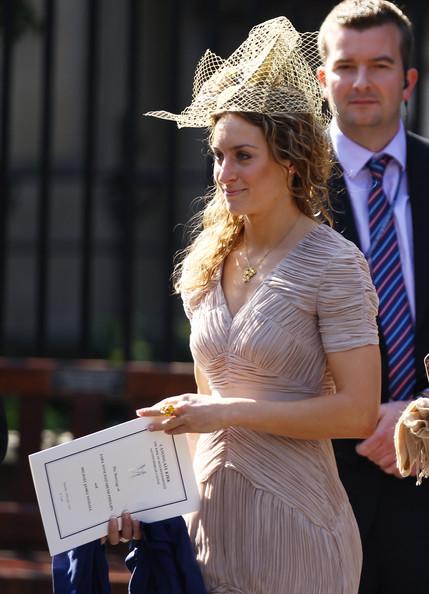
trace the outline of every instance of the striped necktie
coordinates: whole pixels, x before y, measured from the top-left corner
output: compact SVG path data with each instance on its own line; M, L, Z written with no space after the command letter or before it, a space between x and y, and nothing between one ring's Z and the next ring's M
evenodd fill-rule
M369 261L372 277L379 299L379 321L387 352L388 374L388 387L391 400L404 400L412 398L415 382L414 328L401 266L399 247L392 209L383 190L383 178L386 167L392 157L382 154L379 158L372 158L367 165L372 177L372 185L368 199L368 209L370 240L370 254Z

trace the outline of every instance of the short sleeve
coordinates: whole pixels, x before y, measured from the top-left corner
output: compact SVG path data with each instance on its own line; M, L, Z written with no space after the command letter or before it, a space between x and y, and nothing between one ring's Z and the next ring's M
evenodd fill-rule
M322 272L317 301L317 312L319 319L319 327L325 352L337 352L367 345L378 345L378 331L376 318L378 309L378 298L371 279L367 263L363 255L355 245L347 244L341 253L334 256Z

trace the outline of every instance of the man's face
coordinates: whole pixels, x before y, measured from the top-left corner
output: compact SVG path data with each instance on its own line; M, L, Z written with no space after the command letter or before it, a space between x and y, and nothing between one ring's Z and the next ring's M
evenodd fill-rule
M342 131L352 139L361 138L363 133L392 138L399 127L401 102L410 98L417 79L417 72L411 68L405 76L400 49L400 31L393 23L360 30L333 25L327 32L326 39L327 58L324 66L319 69L319 77L325 95Z

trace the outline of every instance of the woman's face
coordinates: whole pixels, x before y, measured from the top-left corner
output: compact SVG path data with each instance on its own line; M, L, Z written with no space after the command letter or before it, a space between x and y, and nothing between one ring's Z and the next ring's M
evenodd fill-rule
M252 216L274 211L279 208L284 208L287 200L292 200L287 185L288 167L292 166L289 160L284 160L284 167L274 160L262 130L238 115L227 113L219 119L215 126L212 137L212 149L214 156L214 179L223 192L227 207L231 214Z

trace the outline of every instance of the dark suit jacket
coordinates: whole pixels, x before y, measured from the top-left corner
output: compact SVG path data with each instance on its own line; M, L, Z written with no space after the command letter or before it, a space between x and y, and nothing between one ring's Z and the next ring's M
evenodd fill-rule
M415 340L417 392L428 386L423 360L429 349L429 188L428 184L429 162L429 141L412 133L407 133L407 173L411 205L413 226L414 270L416 305L416 327ZM335 440L334 446L341 477L350 497L364 538L385 493L394 489L401 489L412 498L418 493L425 491L425 498L429 498L429 480L416 491L414 478L400 480L386 475L373 464L355 453L356 440ZM342 172L338 169L332 177L330 192L335 228L359 246L359 240L352 209ZM384 344L381 344L383 367L383 378L382 401L387 401L387 370ZM386 490L386 482L390 484Z

